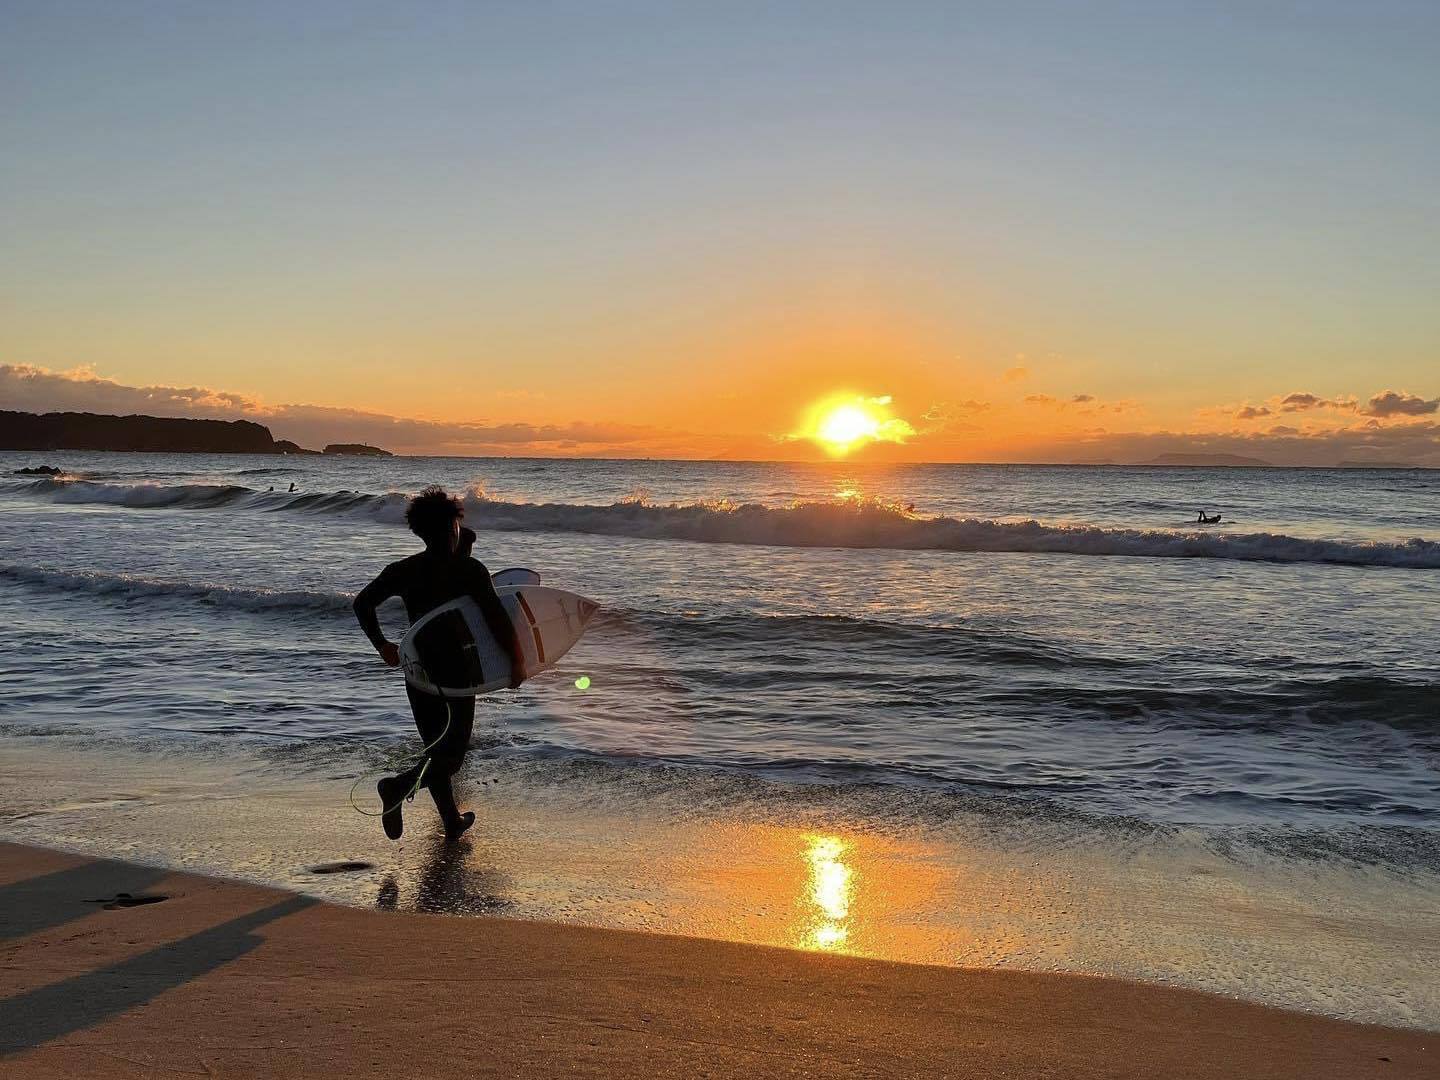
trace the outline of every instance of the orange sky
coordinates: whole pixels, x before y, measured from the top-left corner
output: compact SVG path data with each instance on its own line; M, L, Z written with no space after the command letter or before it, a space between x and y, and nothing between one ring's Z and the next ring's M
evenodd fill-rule
M10 15L0 48L9 108L1 112L0 405L252 414L291 438L372 438L409 451L776 457L824 453L791 439L808 406L830 394L887 397L914 437L855 448L863 456L909 460L1132 460L1192 448L1315 463L1368 453L1429 462L1440 456L1440 272L1434 178L1440 168L1440 74L1426 48L1440 26L1426 9L1316 4L1305 20L1258 8L1239 21L1217 8L1103 4L1039 18L1021 6L789 4L741 11L643 4L607 9L464 6L406 19L369 6L257 2L193 17L182 4L77 19L41 4Z

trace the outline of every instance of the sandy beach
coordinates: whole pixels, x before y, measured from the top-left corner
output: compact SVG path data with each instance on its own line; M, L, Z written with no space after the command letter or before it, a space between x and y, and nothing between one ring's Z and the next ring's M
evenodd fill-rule
M1440 1044L1433 1034L1342 1022L1185 991L1101 978L938 968L658 935L484 917L467 919L344 908L265 888L7 844L0 847L0 906L6 992L0 1010L0 1074L17 1077L394 1075L424 1070L436 1075L1141 1077L1428 1077L1440 1070ZM123 894L166 899L136 906L99 903Z
M0 1080L63 1078L955 1077L967 1080L1440 1080L1440 200L1440 3L1175 4L813 3L79 3L0 3L0 744Z

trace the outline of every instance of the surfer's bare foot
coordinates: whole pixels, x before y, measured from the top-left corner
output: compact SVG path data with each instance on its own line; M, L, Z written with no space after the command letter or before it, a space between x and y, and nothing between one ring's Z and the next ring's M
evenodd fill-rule
M376 787L382 804L382 823L386 836L392 840L397 840L402 836L403 830L402 806L407 795L406 784L398 777L381 778Z
M447 841L456 841L472 826L475 820L475 812L464 812L454 821L446 824L445 833Z

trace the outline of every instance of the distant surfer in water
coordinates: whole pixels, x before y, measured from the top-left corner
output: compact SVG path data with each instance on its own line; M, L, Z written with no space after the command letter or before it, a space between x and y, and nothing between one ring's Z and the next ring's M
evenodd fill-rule
M1196 523L1205 524L1216 524L1220 522L1222 515L1218 513L1212 516L1207 516L1202 507L1198 514Z
M475 599L496 639L510 650L515 676L511 686L518 686L525 675L524 659L512 625L498 598L488 570L479 561L459 553L463 505L439 487L429 487L410 500L406 510L407 525L425 544L425 550L389 565L355 597L354 610L362 628L386 664L394 668L400 661L398 645L385 638L376 613L380 602L398 595L403 601L411 624L446 602L468 595ZM408 771L380 780L377 790L384 809L381 821L390 840L403 835L402 805L421 785L429 789L450 840L458 839L474 822L474 812L460 813L454 799L451 778L461 766L471 738L475 705L473 697L445 698L419 691L407 683L406 690L420 736L428 755ZM471 543L475 534L466 528Z

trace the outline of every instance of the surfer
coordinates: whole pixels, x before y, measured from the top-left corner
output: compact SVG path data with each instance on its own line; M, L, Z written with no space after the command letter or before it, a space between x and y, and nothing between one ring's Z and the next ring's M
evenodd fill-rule
M1207 516L1202 507L1198 514L1196 523L1203 524L1216 524L1220 522L1222 515L1218 513L1212 516Z
M524 660L512 623L502 607L488 571L478 560L458 554L464 510L459 500L438 487L428 487L408 502L405 516L409 527L425 544L425 550L389 565L355 597L354 610L364 631L386 664L394 668L400 661L398 646L385 637L377 616L378 604L393 596L401 597L411 623L444 603L468 595L474 598L494 636L512 655L513 686L518 686L525 676ZM428 788L443 822L447 839L456 840L474 823L474 812L461 813L455 803L451 779L461 766L471 738L475 704L474 697L447 698L418 691L407 683L406 690L419 734L427 750L426 757L409 770L379 781L378 791L383 807L382 823L389 839L397 839L403 834L402 805L421 785Z

